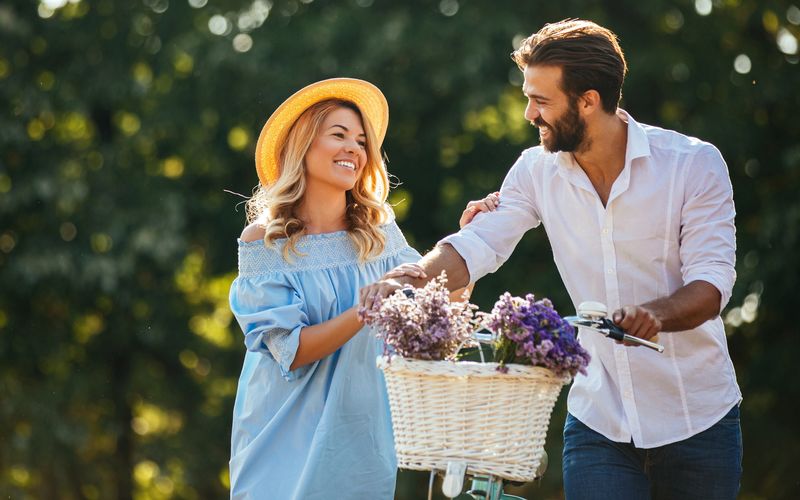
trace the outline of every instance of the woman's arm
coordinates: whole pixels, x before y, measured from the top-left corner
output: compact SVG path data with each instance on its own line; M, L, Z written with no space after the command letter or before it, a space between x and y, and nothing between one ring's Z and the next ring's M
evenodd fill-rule
M352 307L343 313L325 322L310 326L301 329L298 348L290 368L292 370L321 359L333 353L349 340L363 327L363 323L359 320L356 307Z

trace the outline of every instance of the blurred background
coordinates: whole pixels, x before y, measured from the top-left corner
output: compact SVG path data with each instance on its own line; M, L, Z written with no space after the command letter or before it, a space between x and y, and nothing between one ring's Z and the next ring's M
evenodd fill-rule
M629 63L623 105L638 121L673 129L712 142L722 151L731 172L738 215L738 278L732 299L724 313L730 349L743 393L744 471L741 499L800 498L796 464L800 462L800 437L794 403L800 395L797 285L800 244L800 54L800 2L762 0L574 0L561 2L449 0L3 0L0 4L0 497L8 499L213 499L227 497L230 417L244 346L227 305L227 290L236 272L236 239L244 224L243 198L257 183L252 151L262 124L278 104L301 86L329 76L354 76L377 83L389 99L391 120L385 147L390 172L402 183L390 196L408 240L422 252L455 229L465 203L499 187L505 173L522 150L539 142L536 130L523 120L522 76L508 56L521 39L547 23L569 17L589 18L617 32ZM558 278L544 231L534 230L523 239L509 263L479 283L473 300L487 311L502 291L550 296L562 314L570 314L572 306ZM540 483L513 490L530 498L563 498L560 473L561 429L565 415L565 389L554 412L547 447L552 466ZM427 487L426 473L400 472L397 499L423 498Z

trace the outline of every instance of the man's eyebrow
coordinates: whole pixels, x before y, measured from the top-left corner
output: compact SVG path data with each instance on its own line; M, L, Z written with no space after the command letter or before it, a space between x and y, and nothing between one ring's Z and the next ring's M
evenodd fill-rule
M544 96L536 94L526 92L524 88L523 87L523 92L526 97L539 101L545 102L549 102L551 100L550 99Z
M349 130L346 126L339 124L335 124L328 128L341 127L344 131L349 132ZM358 135L360 136L365 136L365 133L363 132Z

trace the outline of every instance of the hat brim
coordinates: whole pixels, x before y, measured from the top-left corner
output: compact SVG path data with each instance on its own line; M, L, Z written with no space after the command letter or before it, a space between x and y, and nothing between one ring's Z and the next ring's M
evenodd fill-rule
M319 102L330 99L337 99L353 102L360 110L364 118L370 122L378 140L378 148L382 144L388 125L388 104L384 95L376 86L363 80L348 78L333 78L311 84L298 91L281 104L269 118L263 127L256 145L255 158L257 174L262 185L268 186L276 181L280 175L279 158L279 150L286 138L289 130L302 113L311 106Z

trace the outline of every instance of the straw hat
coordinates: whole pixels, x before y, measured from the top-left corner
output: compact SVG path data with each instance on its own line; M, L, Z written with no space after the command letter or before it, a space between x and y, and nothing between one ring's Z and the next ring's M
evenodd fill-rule
M257 172L262 185L269 186L279 177L280 171L278 163L280 147L286 139L289 130L302 113L312 105L328 99L339 99L355 103L365 119L369 121L375 131L379 145L383 142L388 125L388 105L385 97L376 86L363 80L348 78L333 78L311 84L298 91L281 104L273 113L263 127L256 146L255 157Z

